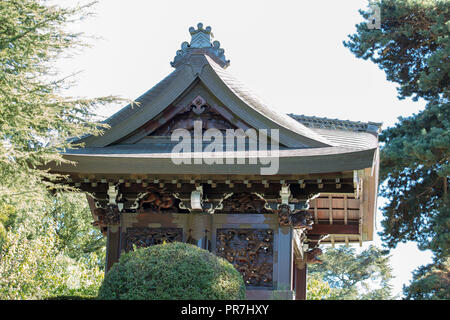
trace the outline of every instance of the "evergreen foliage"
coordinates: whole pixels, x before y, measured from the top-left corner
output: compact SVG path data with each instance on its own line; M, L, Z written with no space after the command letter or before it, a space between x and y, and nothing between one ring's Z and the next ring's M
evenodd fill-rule
M114 264L107 274L99 291L99 299L106 300L211 300L218 299L222 300L245 299L245 286L241 275L229 262L207 251L190 244L175 242L142 248L121 255L119 262Z
M377 0L368 2L380 9L381 29L369 29L367 23L372 14L371 10L364 11L360 9L360 13L365 20L356 26L358 32L349 36L350 40L343 43L357 58L369 59L380 67L386 74L387 80L399 84L398 91L400 100L410 96L415 100L422 98L429 102L439 97L448 97L448 87L450 80L449 46L450 42L449 36L450 6L449 1L443 0Z
M443 0L379 0L370 2L379 7L381 15L381 29L369 29L365 21L357 26L357 32L349 36L350 40L344 43L358 58L369 59L385 71L388 80L398 84L399 99L410 97L416 101L422 98L426 103L425 109L409 117L399 119L396 125L383 131L380 137L381 145L380 179L384 184L380 194L389 201L383 209L384 218L382 224L384 229L381 235L387 246L392 249L400 242L417 241L419 248L432 250L435 256L435 265L440 266L445 264L449 256L450 234L450 215L448 194L450 135L450 106L449 102L450 64L450 2ZM410 288L416 293L424 282L419 280L446 274L434 272L432 265L418 269ZM412 298L420 295L411 293L410 289L405 289L406 296ZM359 11L366 20L372 14L368 11ZM430 296L429 287L423 286L423 296Z
M325 293L324 299L335 300L383 300L392 299L392 288L390 281L393 277L391 268L389 264L389 257L384 251L372 246L358 254L354 248L342 246L337 248L328 248L321 257L323 264L318 264L310 265L308 271L310 276L314 279L319 279L328 284L331 290Z
M63 57L80 51L86 44L82 34L70 31L69 25L89 16L93 2L67 9L42 0L1 0L0 5L0 299L40 299L63 295L96 296L98 288L103 278L104 240L102 234L91 225L91 218L84 195L58 191L63 187L56 183L61 177L41 168L51 161L64 162L60 151L78 147L72 138L90 134L98 134L104 126L93 119L96 106L118 100L111 96L91 99L65 96L65 90L73 84L73 75L60 75L55 68L56 62Z
M75 260L70 258L58 249L58 239L54 223L50 222L39 227L38 235L30 239L27 238L27 233L22 227L14 232L8 232L0 253L0 299L41 299L64 295L81 295L95 297L103 277L103 272L95 262L97 258L91 256L84 260Z
M42 169L44 165L52 161L59 163L68 161L62 158L61 150L78 147L72 138L90 134L99 134L103 125L94 120L94 110L98 106L118 99L110 96L91 99L65 96L63 91L72 85L72 75L60 76L55 68L56 62L65 55L79 51L86 43L82 41L81 35L68 30L71 23L86 17L90 14L91 3L71 8L64 8L39 0L5 0L0 3L0 178L0 201L6 201L32 193L37 196L43 187L61 189L61 185L53 183L59 176Z
M413 273L413 280L409 286L404 286L405 299L424 300L450 300L450 260L448 257L446 260L437 264L432 264L421 267Z

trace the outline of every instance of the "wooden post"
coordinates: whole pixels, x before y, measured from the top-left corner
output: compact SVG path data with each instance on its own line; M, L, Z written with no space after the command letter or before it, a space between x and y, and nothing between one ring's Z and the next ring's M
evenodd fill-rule
M107 228L107 241L106 264L106 270L104 271L108 272L114 263L118 261L119 260L120 252L120 229L118 225L109 225Z
M211 233L211 215L208 215L196 213L190 213L188 217L188 223L187 227L188 231L188 237L187 242L196 245L201 248L208 250L210 249Z
M277 289L286 291L291 289L291 278L292 256L292 227L280 226L278 233L278 244L277 248L278 252L278 260Z
M296 267L295 270L295 284L296 300L306 300L307 280L307 264L305 263L302 269L300 269Z

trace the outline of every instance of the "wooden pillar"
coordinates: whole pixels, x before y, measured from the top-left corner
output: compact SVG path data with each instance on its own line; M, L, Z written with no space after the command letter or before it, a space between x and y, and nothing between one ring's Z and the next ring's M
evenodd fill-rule
M118 261L119 260L120 252L120 229L119 225L109 225L107 228L107 240L106 263L106 270L104 271L108 272L114 263Z
M304 264L302 269L300 269L296 267L295 270L295 284L296 300L306 300L307 280L307 264Z
M188 228L187 242L198 246L203 249L210 250L211 234L211 215L208 214L190 213L188 217L188 221L187 230Z
M277 248L278 252L277 263L277 290L286 291L286 292L291 290L291 286L292 276L291 277L292 267L293 254L292 245L292 227L288 226L280 226L278 230L278 241Z

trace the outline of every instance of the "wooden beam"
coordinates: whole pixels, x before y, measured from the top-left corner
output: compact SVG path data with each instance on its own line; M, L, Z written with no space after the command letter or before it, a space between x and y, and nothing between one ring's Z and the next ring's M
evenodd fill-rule
M349 224L345 225L329 224L313 224L313 226L312 230L308 231L308 234L321 234L319 235L328 234L359 234L359 226L357 225Z

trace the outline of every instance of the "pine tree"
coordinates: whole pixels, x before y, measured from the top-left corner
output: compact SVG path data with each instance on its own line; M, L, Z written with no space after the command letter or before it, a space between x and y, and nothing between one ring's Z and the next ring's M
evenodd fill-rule
M11 201L16 197L22 197L30 193L39 194L39 189L43 186L54 188L60 186L53 183L57 176L41 168L50 161L65 162L60 153L63 149L77 147L69 138L78 137L87 134L99 134L101 125L94 121L94 111L96 106L114 101L116 98L110 96L91 99L64 96L64 89L71 85L72 77L59 75L54 67L56 61L64 54L78 50L85 45L80 34L69 31L68 26L71 22L84 18L90 14L91 3L73 8L63 8L38 0L2 0L0 4L0 201Z
M381 148L380 178L383 183L381 193L388 201L387 205L382 209L384 217L382 224L384 229L381 236L389 248L394 248L399 242L416 241L421 249L430 249L435 253L435 264L440 264L449 257L450 237L450 216L448 192L450 136L450 107L449 103L450 63L450 2L443 0L381 0L369 2L380 10L380 29L368 27L367 21L357 25L357 32L349 36L350 40L344 43L358 58L369 59L385 71L387 79L398 84L399 99L410 97L415 101L421 99L427 102L425 109L409 117L399 119L395 126L384 130L380 136ZM366 19L372 16L372 10L360 11L361 15Z
M57 60L71 53L76 53L87 44L83 35L70 31L69 25L90 16L94 2L69 8L49 4L46 0L1 0L0 5L0 299L36 299L63 294L77 294L95 296L103 275L104 239L99 230L93 228L85 197L75 194L64 193L62 185L57 183L61 177L44 169L50 161L65 162L60 152L66 149L78 147L72 138L90 134L99 134L105 126L95 121L95 110L98 105L119 101L116 97L111 96L92 99L66 96L66 89L74 84L72 75L60 75L55 68Z
M321 257L322 264L309 265L308 276L316 279L320 279L329 285L331 289L326 299L347 300L385 300L392 299L392 287L390 283L392 279L392 269L389 263L389 257L386 252L373 246L359 253L356 252L355 248L342 246L337 248L328 248Z

